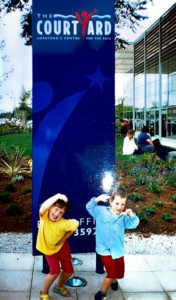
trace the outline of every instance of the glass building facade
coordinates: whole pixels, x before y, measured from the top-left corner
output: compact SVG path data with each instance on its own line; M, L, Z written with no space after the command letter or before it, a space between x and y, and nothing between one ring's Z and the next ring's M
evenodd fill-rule
M141 131L143 125L149 125L152 129L151 136L158 136L163 143L163 139L171 139L176 141L176 3L138 39L133 43L133 49L131 48L131 54L133 65L130 69L125 69L125 102L124 119L133 119L133 128L137 131ZM129 49L124 50L123 56L125 56L125 51L129 51ZM131 112L131 105L133 106L133 110Z

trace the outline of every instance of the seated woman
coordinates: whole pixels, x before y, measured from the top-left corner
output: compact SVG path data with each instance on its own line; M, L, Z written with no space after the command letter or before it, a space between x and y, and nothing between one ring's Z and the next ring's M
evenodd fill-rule
M123 147L123 155L127 155L134 154L141 155L142 153L142 149L138 147L135 143L134 139L135 131L132 129L130 129L127 133L127 135L124 140Z
M137 143L140 148L145 151L150 152L154 152L154 145L152 141L150 136L148 135L149 131L149 127L148 126L144 126L139 134L137 138Z
M164 160L166 160L167 153L173 150L167 147L163 147L160 143L159 139L156 139L152 141L150 135L149 136L149 131L150 131L148 126L144 126L138 136L137 139L138 146L143 150L149 152L154 152L156 151L157 156L158 156Z

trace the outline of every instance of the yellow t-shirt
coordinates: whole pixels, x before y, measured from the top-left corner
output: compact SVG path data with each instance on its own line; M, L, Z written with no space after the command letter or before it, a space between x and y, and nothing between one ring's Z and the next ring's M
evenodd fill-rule
M61 248L63 244L56 246L55 245L65 234L68 231L75 231L79 225L79 221L72 219L67 220L63 218L62 218L58 221L54 222L50 221L48 215L48 209L45 214L41 217L40 215L40 224L37 239L36 249L47 255L51 255L58 252Z

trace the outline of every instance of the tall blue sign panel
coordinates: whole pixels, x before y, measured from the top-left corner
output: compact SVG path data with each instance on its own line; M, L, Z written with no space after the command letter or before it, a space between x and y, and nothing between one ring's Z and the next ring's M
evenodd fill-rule
M104 193L102 181L108 172L114 179L115 175L115 128L114 121L115 117L114 106L114 1L90 0L59 0L38 0L33 3L33 127L33 243L33 255L39 254L35 247L38 228L37 224L39 219L39 204L58 192L67 195L72 205L72 210L67 218L74 218L80 221L80 227L69 240L72 253L95 251L95 223L84 207L91 197Z

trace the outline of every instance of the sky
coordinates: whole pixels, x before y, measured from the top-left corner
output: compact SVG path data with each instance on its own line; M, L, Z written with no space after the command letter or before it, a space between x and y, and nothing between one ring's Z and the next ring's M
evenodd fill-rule
M24 39L20 37L20 33L22 30L20 26L20 22L22 14L21 12L16 12L14 13L10 13L6 15L2 18L0 18L0 42L5 38L6 45L0 53L0 70L1 74L10 70L14 68L13 72L9 74L9 76L6 81L4 81L0 87L0 94L2 97L0 100L0 110L11 111L14 109L14 106L18 106L19 100L21 93L23 85L26 90L32 90L32 47L24 45L25 41ZM1 56L8 55L8 61L2 63Z
M26 90L32 90L32 47L24 45L25 40L20 37L21 28L20 25L20 20L23 13L19 12L10 13L1 18L0 19L0 42L5 38L6 44L3 50L0 50L0 76L5 72L8 72L11 68L15 68L13 72L9 74L9 76L6 81L4 81L0 87L0 110L8 111L12 111L15 106L18 106L22 88L22 84ZM150 2L147 6L147 10L143 12L144 15L149 16L149 19L140 22L140 27L137 28L137 32L134 34L130 29L124 28L122 30L118 30L122 37L131 42L135 40L146 30L165 12L176 2L175 0L154 0L154 6ZM123 76L116 73L116 89L115 98L121 97L123 94ZM6 53L8 57L8 62L2 62L1 56L4 56Z

